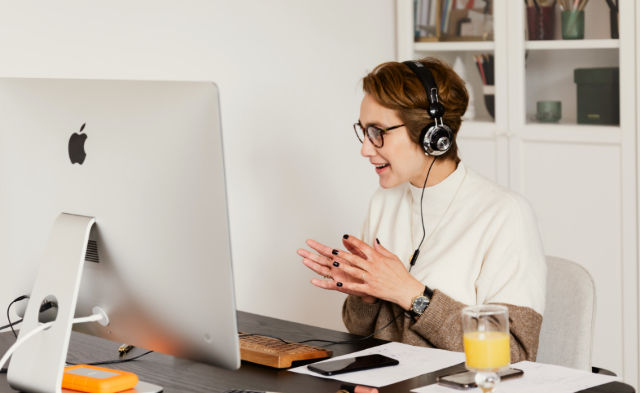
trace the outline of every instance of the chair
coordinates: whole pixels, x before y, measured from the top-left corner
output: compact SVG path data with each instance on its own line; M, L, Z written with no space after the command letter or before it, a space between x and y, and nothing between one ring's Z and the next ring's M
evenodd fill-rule
M591 371L592 343L595 317L596 299L594 282L590 274L581 266L573 262L555 257L547 256L547 280L546 301L540 335L537 358L539 362L558 365Z

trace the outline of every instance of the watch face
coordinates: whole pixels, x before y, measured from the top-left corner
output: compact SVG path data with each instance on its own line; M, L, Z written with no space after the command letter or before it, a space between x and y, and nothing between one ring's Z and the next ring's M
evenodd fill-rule
M422 314L427 307L429 303L429 301L427 297L423 296L416 297L412 305L412 310L417 313Z

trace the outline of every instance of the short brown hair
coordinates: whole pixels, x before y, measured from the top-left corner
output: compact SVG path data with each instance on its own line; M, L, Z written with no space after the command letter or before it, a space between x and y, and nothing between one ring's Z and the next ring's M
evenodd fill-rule
M420 135L423 128L433 122L427 111L429 103L426 91L421 82L411 69L405 64L397 62L387 62L377 66L376 68L363 78L363 90L383 106L396 111L400 118L407 127L411 140L421 146ZM454 136L450 150L441 157L459 161L456 137L461 125L462 117L466 111L469 98L465 83L449 65L438 59L430 57L418 60L430 70L438 89L439 101L445 108L444 123L450 127L453 132Z

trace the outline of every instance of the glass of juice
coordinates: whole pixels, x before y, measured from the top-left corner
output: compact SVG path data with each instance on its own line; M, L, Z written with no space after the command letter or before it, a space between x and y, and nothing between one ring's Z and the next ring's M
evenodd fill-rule
M500 380L497 372L510 367L510 341L508 311L506 307L499 305L474 305L463 308L462 313L463 341L466 360L466 368L476 373L475 380L479 388L484 392L493 392L494 387Z

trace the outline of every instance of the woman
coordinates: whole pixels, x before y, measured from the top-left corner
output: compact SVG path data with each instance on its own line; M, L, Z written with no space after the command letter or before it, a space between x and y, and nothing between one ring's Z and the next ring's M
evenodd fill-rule
M463 165L458 156L455 138L468 103L468 96L464 83L450 67L437 59L427 58L418 62L382 63L363 79L364 96L356 129L362 144L361 154L374 165L381 188L373 195L361 239L351 235L343 235L344 250L337 250L312 240L306 242L315 252L299 249L304 265L326 278L311 280L315 286L348 294L343 306L343 320L349 331L361 335L375 334L378 338L462 352L461 308L470 304L496 303L506 305L510 314L511 361L535 360L544 306L546 266L537 225L531 208L522 197L487 180ZM434 121L450 128L449 138L433 140L430 125Z

